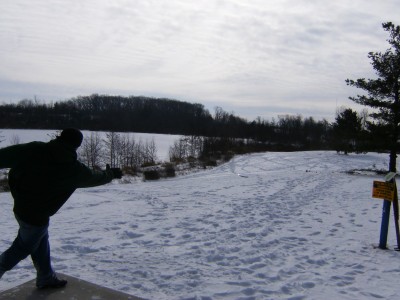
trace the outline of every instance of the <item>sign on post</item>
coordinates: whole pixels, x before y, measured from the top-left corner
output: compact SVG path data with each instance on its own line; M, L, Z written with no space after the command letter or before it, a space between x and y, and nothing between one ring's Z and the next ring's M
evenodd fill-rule
M391 182L387 182L375 181L373 182L373 186L372 197L374 198L385 199L383 200L393 201L394 199L395 189L395 185Z

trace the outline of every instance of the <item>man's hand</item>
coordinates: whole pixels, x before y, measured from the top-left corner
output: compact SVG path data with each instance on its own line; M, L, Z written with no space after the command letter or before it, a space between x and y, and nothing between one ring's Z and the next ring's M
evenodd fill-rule
M119 168L110 168L110 166L108 163L106 166L106 170L109 171L111 171L113 174L113 178L116 179L121 179L122 177L122 170Z

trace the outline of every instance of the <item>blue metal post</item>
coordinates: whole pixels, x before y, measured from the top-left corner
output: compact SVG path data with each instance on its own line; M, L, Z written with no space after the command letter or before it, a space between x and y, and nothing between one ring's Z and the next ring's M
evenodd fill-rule
M384 201L382 213L382 217L381 230L380 237L379 248L383 249L387 249L387 239L389 226L390 212L391 205L391 201L385 200Z

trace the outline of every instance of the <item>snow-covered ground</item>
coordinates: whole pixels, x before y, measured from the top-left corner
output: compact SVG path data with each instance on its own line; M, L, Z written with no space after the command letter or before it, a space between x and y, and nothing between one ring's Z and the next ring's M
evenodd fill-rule
M116 181L106 186L78 190L51 221L50 234L54 267L58 271L147 299L394 299L400 294L399 252L373 248L379 242L382 200L371 198L372 180L382 180L382 176L350 175L344 171L355 169L386 169L388 164L388 154L338 155L334 152L265 153L237 156L231 161L216 168L166 180L121 184ZM17 226L12 214L12 198L7 192L0 195L0 248L5 249L15 237ZM0 280L0 291L36 277L30 260L26 259ZM391 247L396 246L392 214L388 242Z

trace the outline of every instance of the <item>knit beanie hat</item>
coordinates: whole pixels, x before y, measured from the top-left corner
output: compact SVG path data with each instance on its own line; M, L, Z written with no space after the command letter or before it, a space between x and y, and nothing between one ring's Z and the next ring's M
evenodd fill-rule
M82 142L83 138L83 136L80 130L73 128L67 128L62 131L60 136L59 137L61 140L70 145L74 148L76 149L79 148Z

